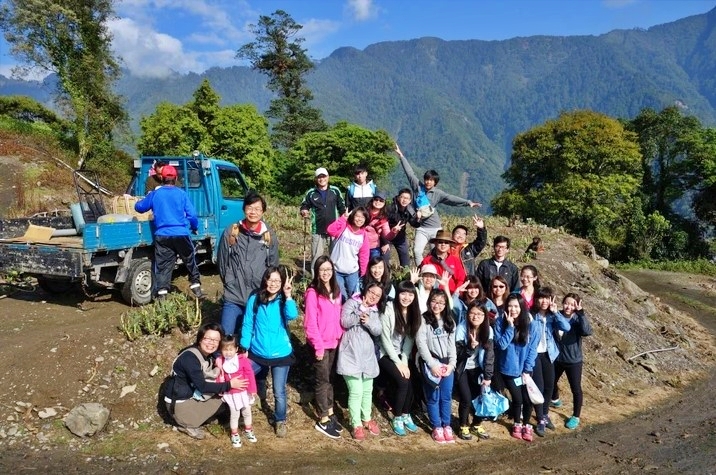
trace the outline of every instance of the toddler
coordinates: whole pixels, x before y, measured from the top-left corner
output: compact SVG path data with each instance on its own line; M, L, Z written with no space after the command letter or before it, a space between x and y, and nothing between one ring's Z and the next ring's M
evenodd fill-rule
M238 428L240 415L244 420L244 434L247 440L253 443L258 442L252 428L252 419L251 406L255 401L257 386L252 366L245 348L238 346L234 335L225 335L222 340L220 348L221 356L217 358L216 364L221 370L216 382L224 382L236 378L244 378L248 380L248 388L244 390L232 389L222 395L222 399L228 404L230 411L230 418L231 440L232 446L238 448L242 446Z

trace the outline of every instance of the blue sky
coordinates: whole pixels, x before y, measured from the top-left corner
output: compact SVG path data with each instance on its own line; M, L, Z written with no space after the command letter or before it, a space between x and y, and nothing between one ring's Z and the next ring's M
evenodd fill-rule
M568 36L575 35L599 35L615 29L645 28L706 12L716 7L716 0L282 0L117 0L115 9L118 16L108 25L114 36L113 47L132 74L160 77L173 72L202 72L213 66L225 67L242 64L235 57L236 50L243 44L253 39L247 26L258 21L259 15L269 15L277 9L283 9L304 27L299 34L305 38L304 45L313 59L322 59L341 46L350 46L362 49L373 43L433 36L448 40L501 40L521 36L544 35ZM0 74L8 76L15 61L9 54L9 46L0 39ZM45 75L39 70L36 77Z

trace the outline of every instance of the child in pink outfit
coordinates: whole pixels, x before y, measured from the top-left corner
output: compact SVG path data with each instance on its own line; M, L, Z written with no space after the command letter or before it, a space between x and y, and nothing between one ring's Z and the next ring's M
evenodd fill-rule
M228 404L230 411L231 442L234 447L242 447L238 429L240 415L244 420L244 436L251 442L257 442L252 427L252 419L251 406L254 402L257 391L256 381L250 360L246 349L238 346L234 335L224 335L220 348L222 355L217 358L216 364L221 370L216 382L224 382L236 378L243 378L249 381L248 388L244 390L232 389L222 395L222 399Z

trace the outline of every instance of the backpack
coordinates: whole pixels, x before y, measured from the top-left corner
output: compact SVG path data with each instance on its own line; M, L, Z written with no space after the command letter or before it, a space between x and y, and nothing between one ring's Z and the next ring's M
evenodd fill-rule
M427 196L427 193L424 187L424 185L420 184L418 189L415 194L414 205L417 212L418 210L421 214L421 219L427 218L434 214L435 210L431 205Z

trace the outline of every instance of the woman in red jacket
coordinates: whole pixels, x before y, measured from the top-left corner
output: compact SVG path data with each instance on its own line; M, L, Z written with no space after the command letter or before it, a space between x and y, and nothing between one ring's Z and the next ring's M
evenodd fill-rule
M459 257L450 254L450 249L455 243L450 233L440 229L435 238L428 241L435 246L428 255L422 260L421 267L427 264L434 265L441 276L446 271L449 275L449 295L451 295L466 281L466 276L463 264Z

